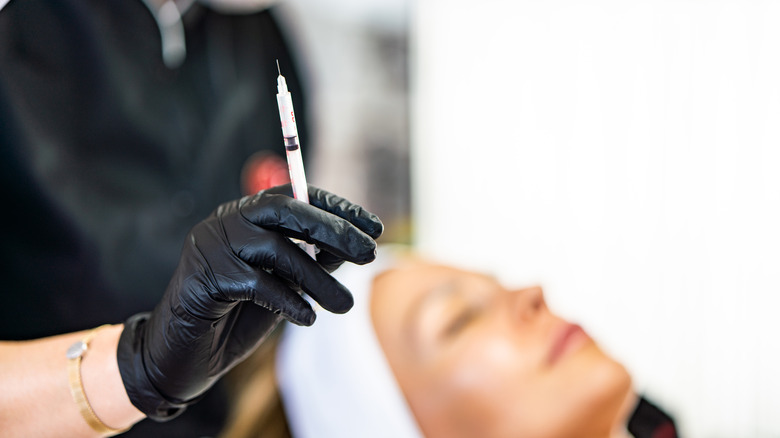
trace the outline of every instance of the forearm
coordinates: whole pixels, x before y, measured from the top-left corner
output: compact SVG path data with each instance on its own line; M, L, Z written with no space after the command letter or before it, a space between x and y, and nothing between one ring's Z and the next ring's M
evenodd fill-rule
M68 361L65 353L70 345L86 336L87 332L76 332L37 340L20 342L0 342L0 407L0 427L4 437L42 437L49 436L94 437L101 436L88 426L71 394L68 376ZM144 418L143 414L133 406L128 398L117 367L116 354L117 345L122 326L116 325L101 329L91 341L81 363L81 376L85 394L98 418L108 426L119 429L127 427Z

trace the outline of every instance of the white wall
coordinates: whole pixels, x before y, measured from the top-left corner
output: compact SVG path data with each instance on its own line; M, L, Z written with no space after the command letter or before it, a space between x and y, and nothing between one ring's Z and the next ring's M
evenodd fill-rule
M780 437L780 212L780 2L679 0L608 1L546 0L486 1L420 0L414 4L412 90L413 208L418 248L439 258L496 272L512 283L541 282L554 309L578 321L633 372L638 387L675 414L686 437Z

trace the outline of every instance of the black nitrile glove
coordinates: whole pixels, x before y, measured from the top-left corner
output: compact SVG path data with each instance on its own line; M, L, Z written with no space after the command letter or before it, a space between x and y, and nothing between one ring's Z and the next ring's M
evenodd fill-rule
M131 402L151 419L162 420L171 419L196 400L224 374L253 351L282 318L300 325L312 325L316 315L308 303L299 293L299 288L330 312L343 313L352 308L353 300L349 291L328 274L345 260L363 265L375 259L376 244L374 240L382 233L383 226L375 215L335 195L313 187L309 188L310 205L292 199L290 185L285 185L221 205L207 218L191 230L184 245L179 264L161 301L152 312L136 315L127 320L119 342L117 355L120 373ZM320 250L316 262L287 237L300 239L317 245Z

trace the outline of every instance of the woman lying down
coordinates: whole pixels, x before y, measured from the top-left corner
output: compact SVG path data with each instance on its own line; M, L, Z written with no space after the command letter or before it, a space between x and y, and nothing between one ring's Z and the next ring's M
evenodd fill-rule
M334 275L355 294L355 307L344 316L320 312L313 328L288 325L282 334L275 361L275 374L282 405L274 407L274 367L257 363L268 360L267 350L246 363L238 380L241 390L233 421L225 431L224 438L284 436L299 438L364 438L389 437L465 438L542 437L612 438L623 437L673 438L677 435L671 418L634 392L627 369L603 352L581 328L551 313L538 286L510 291L489 276L432 263L384 248L375 262L366 266L344 266Z

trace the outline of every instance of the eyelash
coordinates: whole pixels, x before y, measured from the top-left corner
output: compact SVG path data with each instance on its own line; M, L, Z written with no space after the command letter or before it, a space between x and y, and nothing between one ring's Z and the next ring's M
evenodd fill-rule
M449 338L458 334L466 327L477 318L479 313L478 309L472 308L467 308L456 316L448 325L443 334L444 338Z

